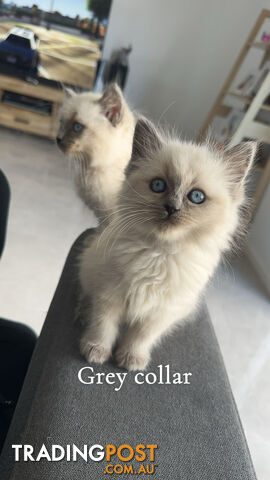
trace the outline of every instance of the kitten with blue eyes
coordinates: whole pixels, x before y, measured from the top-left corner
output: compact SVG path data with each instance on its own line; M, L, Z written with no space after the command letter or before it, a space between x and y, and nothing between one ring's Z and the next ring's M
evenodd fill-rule
M118 204L111 222L84 250L80 259L80 281L84 297L84 320L88 323L80 343L81 352L88 362L102 363L110 358L117 343L115 355L118 365L129 370L144 369L149 362L152 349L164 335L168 334L194 310L223 253L231 247L235 231L239 227L242 207L245 203L245 186L248 173L252 165L256 150L256 143L248 142L223 152L217 150L212 146L182 142L158 130L147 119L139 119L135 129L132 156L118 200ZM120 328L123 323L127 327L121 337Z
M106 218L115 204L118 192L124 179L124 171L130 159L132 146L132 142L135 125L134 117L125 100L119 87L115 84L111 84L104 90L103 95L91 92L76 93L69 89L64 89L65 97L60 113L60 125L56 139L59 149L71 159L75 174L75 184L77 192L86 205L93 210L99 219Z

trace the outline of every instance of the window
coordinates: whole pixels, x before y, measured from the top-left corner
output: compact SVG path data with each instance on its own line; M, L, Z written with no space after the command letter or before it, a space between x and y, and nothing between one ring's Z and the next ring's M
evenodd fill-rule
M18 46L26 48L30 48L31 50L31 44L29 39L12 34L10 34L7 38L7 40L8 42Z

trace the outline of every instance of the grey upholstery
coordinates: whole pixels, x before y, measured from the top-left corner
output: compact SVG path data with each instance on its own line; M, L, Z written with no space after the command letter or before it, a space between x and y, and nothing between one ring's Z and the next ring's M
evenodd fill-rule
M84 385L79 382L77 376L79 369L87 364L79 354L78 343L79 331L73 320L77 294L76 267L76 255L88 230L77 240L68 258L33 357L2 455L0 474L1 480L57 480L98 480L104 478L105 461L85 463L83 459L73 462L62 461L58 462L14 462L14 454L10 444L30 444L40 448L44 442L49 449L51 444L65 445L74 443L81 449L83 445L130 444L158 444L155 461L158 466L155 474L150 478L169 480L255 480L255 476L249 453L222 359L206 308L202 307L196 318L186 324L154 350L151 364L147 371L157 371L157 366L169 364L172 371L192 372L191 385L137 385L134 381L134 373L129 373L120 391L115 391L112 385ZM101 367L93 366L96 372L120 372L118 368L111 363ZM109 478L141 478L131 475L109 475Z

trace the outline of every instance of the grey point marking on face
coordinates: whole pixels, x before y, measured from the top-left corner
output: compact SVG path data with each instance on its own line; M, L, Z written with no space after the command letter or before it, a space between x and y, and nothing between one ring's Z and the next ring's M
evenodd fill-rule
M86 127L76 119L76 113L74 113L67 119L61 118L57 137L56 139L58 147L65 153L69 153L71 149L75 145L76 141L80 139Z

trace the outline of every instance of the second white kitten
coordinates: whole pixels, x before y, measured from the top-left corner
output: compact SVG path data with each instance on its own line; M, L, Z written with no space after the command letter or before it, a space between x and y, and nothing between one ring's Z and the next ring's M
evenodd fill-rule
M78 194L87 206L93 209L99 219L104 219L112 210L115 204L117 196L124 179L124 170L130 159L135 125L134 117L125 100L119 87L115 84L111 84L105 90L103 95L90 92L76 93L69 89L65 89L66 95L60 113L60 125L57 137L57 143L60 149L71 158L75 173L75 183Z

